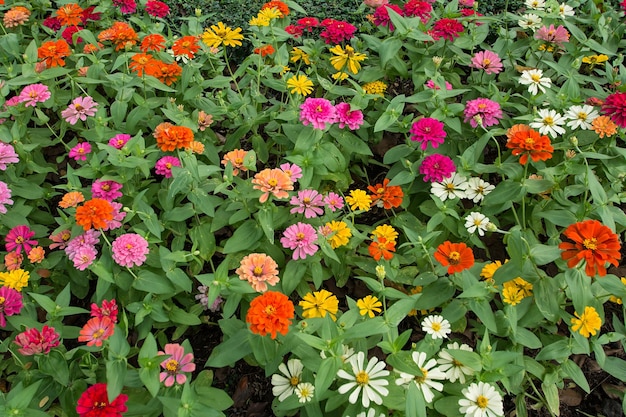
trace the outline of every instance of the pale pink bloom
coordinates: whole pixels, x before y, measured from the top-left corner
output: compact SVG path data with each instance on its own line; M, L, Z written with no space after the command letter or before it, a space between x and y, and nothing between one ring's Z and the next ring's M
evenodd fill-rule
M7 164L15 163L19 163L19 156L15 152L15 150L12 145L0 142L0 170L5 171L7 168Z
M19 96L20 101L24 103L26 107L35 107L38 103L47 101L51 96L49 89L46 85L42 84L32 84L25 87L22 91Z
M534 36L535 39L542 40L547 42L554 43L560 46L564 43L569 41L569 34L567 30L560 24L556 29L552 23L549 27L544 26L537 30Z
M2 286L0 289L0 327L6 327L6 320L5 316L11 316L20 313L23 306L22 298L22 294L15 289L11 288L7 286Z
M311 123L314 129L324 130L326 127L326 123L331 124L331 125L337 121L337 116L335 107L327 99L321 98L307 98L301 106L300 119L303 125L307 126Z
M471 61L470 67L479 69L483 69L487 74L497 74L503 70L503 66L500 58L497 54L493 52L488 50L484 50L476 53Z
M181 165L180 161L177 157L171 156L164 156L157 161L155 165L155 171L157 175L162 175L166 178L172 178L172 167L180 167Z
M423 181L440 182L449 177L457 170L452 159L446 156L438 154L433 154L425 157L419 169L420 174L424 175Z
M351 110L350 104L343 102L336 105L335 107L339 124L339 128L342 128L347 125L350 130L357 130L363 123L363 113L359 110Z
M73 159L77 161L81 160L84 161L87 159L87 155L91 152L91 145L87 142L81 142L74 146L70 151L68 156Z
M283 236L280 241L283 247L294 250L293 256L293 260L304 259L308 256L314 255L317 251L319 247L314 243L317 239L317 234L313 226L300 222L290 226L284 231Z
M5 101L4 105L8 107L11 107L16 106L22 102L22 101L21 97L17 96L15 96Z
M287 173L280 169L276 168L274 169L265 169L256 174L252 182L254 189L262 191L263 193L259 200L262 203L266 202L270 193L277 199L287 198L289 195L287 191L293 190L293 183Z
M294 183L300 178L302 177L302 169L297 165L295 164L285 163L280 165L280 169L288 175L289 175L291 181Z
M427 81L425 85L425 87L432 89L439 90L440 90L440 87L434 83L434 80L430 79L432 80ZM446 90L452 90L453 88L453 86L447 81L445 81L445 84Z
M113 230L121 227L122 223L121 223L124 219L127 213L121 210L124 206L120 203L116 202L112 202L110 203L113 208L113 219L106 221L106 226L101 229L105 231L109 230Z
M112 244L112 256L114 261L121 266L130 267L135 266L140 266L146 261L146 256L149 252L148 243L143 237L138 234L132 233L127 233L114 240Z
M70 257L73 263L75 268L82 271L89 267L94 261L97 255L97 251L94 247L90 246L84 246L77 249Z
M367 6L372 8L376 8L389 3L389 0L364 0L363 3Z
M30 356L37 354L48 354L52 348L59 346L60 342L60 335L55 331L54 327L50 327L45 324L40 332L37 328L31 328L17 335L14 341L14 343L20 347L18 350L21 355Z
M165 370L160 373L160 382L163 382L166 387L171 387L175 382L180 385L184 384L188 377L183 372L194 372L196 367L193 362L194 358L192 353L185 354L184 349L180 344L166 344L164 350L158 352L158 355L169 355L169 358L163 360L160 365Z
M117 134L109 140L108 144L113 147L117 149L122 149L123 146L131 139L131 135L127 134Z
M411 136L410 140L420 142L420 149L425 151L429 144L436 149L439 145L443 144L447 134L444 129L444 124L440 121L436 119L428 117L429 118L423 118L413 123L410 130Z
M459 6L467 7L468 8L472 8L474 5L475 0L459 0L458 2Z
M476 128L479 124L486 127L498 124L503 115L499 103L485 98L478 98L473 100L468 101L464 110L465 122L469 122L472 127Z
M111 202L114 200L123 196L123 193L118 191L123 187L122 184L112 180L103 180L97 179L92 185L91 191L92 193L92 198L100 198Z
M247 280L256 292L265 292L268 288L268 284L274 286L279 282L278 271L278 266L274 260L268 255L261 253L253 253L246 256L241 260L239 268L237 268L235 272L241 280Z
M99 242L100 231L94 229L90 229L82 234L77 236L69 241L64 249L71 261L78 250L84 247L90 247L94 248Z
M4 205L11 205L15 202L11 198L12 194L11 190L5 182L0 181L0 214L7 214L7 209Z
M78 97L74 99L67 109L62 112L61 115L66 121L72 125L76 124L80 120L85 121L88 116L94 116L96 113L96 107L99 105L89 96L83 97Z
M344 202L343 198L339 195L333 192L329 192L327 196L324 198L324 202L331 211L334 212L343 208L344 204Z
M118 319L117 317L118 313L118 307L115 299L110 300L112 301L104 300L102 302L102 306L97 305L99 304L93 303L91 305L91 317L109 317L113 323L117 323Z
M290 209L290 213L304 213L305 218L314 218L323 214L324 210L320 207L323 207L323 196L318 191L310 189L298 191L297 196L293 196L289 203L297 207Z

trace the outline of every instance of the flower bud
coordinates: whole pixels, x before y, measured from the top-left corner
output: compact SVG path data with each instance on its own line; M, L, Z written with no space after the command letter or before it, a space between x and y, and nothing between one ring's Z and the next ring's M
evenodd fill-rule
M379 279L382 280L385 278L386 274L385 268L383 265L379 265L375 267L376 273L376 274Z

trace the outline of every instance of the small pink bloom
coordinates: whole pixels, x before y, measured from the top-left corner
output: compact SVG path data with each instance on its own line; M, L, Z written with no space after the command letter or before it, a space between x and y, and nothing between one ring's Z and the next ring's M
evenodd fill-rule
M297 165L295 164L285 163L280 165L280 169L288 175L289 175L291 181L294 183L300 178L302 177L302 169Z
M549 27L544 26L538 30L534 35L535 39L541 40L559 45L560 46L564 43L569 41L569 32L560 24L556 29L552 23Z
M464 110L465 122L469 122L471 126L475 128L480 124L485 127L486 127L498 124L503 115L499 103L485 98L479 98L468 101Z
M112 256L114 261L118 264L125 267L140 266L145 262L146 256L149 252L148 243L142 236L134 233L127 233L114 240L112 244Z
M7 210L6 205L11 205L15 202L11 198L12 194L11 190L5 182L0 181L0 214L6 214Z
M120 210L124 207L121 203L115 202L111 202L111 206L113 207L113 219L106 221L106 226L101 229L105 231L109 230L113 230L121 227L122 223L121 223L125 218L127 213Z
M103 180L97 179L92 185L92 198L100 198L111 202L114 200L123 196L123 193L118 191L123 187L122 184L112 180Z
M333 192L329 192L327 196L324 198L324 202L331 211L334 212L343 208L344 206L344 202L343 198L339 195Z
M458 2L459 6L470 8L472 8L474 5L475 0L459 0Z
M433 154L425 157L419 169L420 174L424 175L423 181L428 182L440 182L449 177L456 171L455 163L449 157L438 154Z
M91 152L91 146L87 141L79 143L71 149L68 156L73 159L77 161L81 160L84 161L87 159L87 155Z
M6 327L6 320L5 316L11 316L20 313L23 306L22 298L22 294L18 291L12 288L3 285L0 289L0 327Z
M20 101L24 103L26 107L35 107L39 103L47 101L51 96L49 89L46 85L42 84L32 84L25 87L21 92L19 96Z
M434 80L430 79L432 80L427 81L425 85L426 87L431 89L440 90L440 87L434 83ZM445 81L445 84L446 90L452 90L453 88L451 84L447 81Z
M337 120L336 108L327 99L321 98L307 98L301 106L300 119L305 126L312 124L314 129L324 130L326 127L326 123L331 124L335 123Z
M112 301L104 300L102 302L102 306L97 305L99 304L93 303L91 305L91 317L109 317L113 323L117 323L118 319L118 307L115 299L110 300Z
M470 67L479 69L483 69L487 74L497 74L503 70L503 66L500 57L495 53L488 50L484 50L476 53L471 61Z
M155 165L155 171L157 175L162 175L166 178L172 178L172 167L180 167L181 164L178 158L173 156L164 156L157 161Z
M89 96L83 97L78 97L74 99L67 109L62 112L61 115L66 121L72 125L75 125L79 120L85 121L88 116L94 116L96 113L96 107L99 105Z
M73 259L78 250L84 247L91 247L95 251L95 247L99 242L100 231L94 229L90 229L82 234L77 236L69 241L64 249L66 253L71 260ZM68 237L64 237L65 240Z
M160 1L154 0L148 0L146 4L146 11L149 15L154 17L163 18L167 16L170 10L168 5Z
M323 196L315 190L309 189L298 191L297 196L293 196L289 203L297 207L290 209L290 213L304 213L305 218L314 218L323 214Z
M183 374L195 371L196 367L193 362L194 358L193 353L189 353L185 354L184 348L179 344L166 344L164 350L158 352L158 355L169 355L169 358L163 360L160 364L164 371L160 373L160 382L163 382L166 387L171 387L175 382L180 385L184 384L187 379L187 375Z
M22 102L22 98L18 95L19 96L15 96L5 101L4 105L8 107L11 107L16 106Z
M0 142L0 170L5 171L7 168L7 164L15 163L19 163L19 157L16 153L12 145Z
M53 327L50 327L45 324L40 332L37 328L31 328L17 335L15 339L14 343L20 347L18 350L22 355L29 356L37 354L48 354L52 348L59 346L60 342L60 336Z
M123 146L131 139L131 135L127 134L117 134L117 135L111 138L108 143L111 147L112 146L117 149L122 149Z
M94 346L100 347L104 341L114 334L114 324L109 317L93 317L82 328L79 333L78 342L87 342L87 346Z
M377 7L373 15L374 19L373 23L377 26L388 26L389 30L393 31L394 27L389 16L389 12L388 9L391 9L402 17L404 13L403 10L398 6L394 4L384 4L378 7Z
M389 3L389 1L387 0L364 0L363 3L367 6L372 8L376 8Z
M421 143L421 150L426 150L429 144L436 149L439 145L443 144L447 134L444 129L444 124L438 120L433 118L422 118L412 124L410 131L412 141L416 141Z
M31 250L32 246L38 245L38 241L30 239L35 236L35 232L31 230L28 226L24 225L20 225L11 229L5 237L6 246L6 250L9 252L14 251L18 254L20 254L22 249L27 253Z
M45 26L49 28L54 31L61 29L62 25L61 21L56 17L54 16L50 16L52 17L45 18L42 23Z
M300 222L290 226L284 231L283 236L280 241L283 247L294 250L293 256L293 260L304 259L308 256L314 255L317 251L318 247L315 243L317 239L317 234L313 226Z
M95 247L89 246L84 246L77 249L70 258L73 263L75 268L82 271L89 267L94 261L97 255L97 251Z
M355 130L359 128L363 123L363 113L359 110L351 110L350 104L343 102L336 105L335 107L339 124L339 128L342 128L347 125L351 130Z

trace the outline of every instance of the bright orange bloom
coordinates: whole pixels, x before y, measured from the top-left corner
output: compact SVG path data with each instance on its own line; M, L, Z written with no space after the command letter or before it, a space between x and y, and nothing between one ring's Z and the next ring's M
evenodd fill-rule
M395 252L395 241L388 241L383 237L379 237L376 242L375 240L369 245L368 250L369 254L378 262L382 257L386 260L390 260L393 256L393 252Z
M165 44L166 40L162 35L158 34L149 34L142 39L140 46L140 50L144 53L150 51L160 51L165 49Z
M287 191L293 190L293 183L290 178L290 176L280 169L277 168L273 169L265 169L258 173L257 173L252 181L254 189L260 190L264 193L259 200L263 204L269 197L270 192L278 199L290 197Z
M62 39L57 41L51 41L45 42L42 46L38 48L38 58L43 59L45 63L47 68L59 66L65 66L65 62L63 58L71 55L71 51L69 45L65 40Z
M115 50L117 51L135 45L138 40L138 35L131 26L124 22L114 22L112 27L101 32L98 36L98 40L103 41L111 41L116 46Z
M615 123L611 120L609 116L602 115L594 119L592 123L592 129L597 133L600 138L604 138L604 136L609 137L617 133L617 127Z
M255 48L253 53L259 54L263 57L273 54L275 51L274 47L271 45L263 45L265 46Z
M168 64L159 60L154 59L145 69L145 73L156 78L163 83L169 86L173 83L178 80L182 73L182 68L176 63L172 63Z
M77 191L73 191L65 194L62 198L58 205L62 208L67 209L65 208L75 207L79 204L85 201L84 197L82 193Z
M472 249L468 247L465 243L453 243L449 241L446 241L439 246L434 254L435 259L444 266L448 266L448 274L460 272L473 266L474 262L474 257Z
M137 53L132 56L129 65L129 67L132 71L137 73L137 75L141 77L146 72L146 68L151 65L154 64L155 60L152 55L148 54L141 53Z
M94 198L76 209L76 223L81 226L86 231L92 228L103 228L107 226L107 221L113 220L113 212L114 210L110 202L104 199Z
M379 183L373 186L368 186L368 190L372 192L370 196L372 200L372 204L387 209L399 207L401 205L403 198L403 192L401 186L387 186L391 179L385 178L382 184Z
M186 56L190 59L193 59L196 53L200 50L200 46L198 44L198 37L194 36L185 36L173 42L172 50L175 56Z
M590 277L594 277L597 274L601 276L605 276L607 272L605 266L607 262L615 266L619 265L618 261L621 257L620 250L621 246L617 236L609 227L602 225L598 220L586 220L586 221L575 223L571 225L564 231L564 235L575 243L565 242L559 243L559 248L563 250L561 256L563 260L566 260L569 268L573 268L582 260L586 261L585 273Z
M103 45L100 43L97 44L99 45L90 44L86 44L83 49L83 53L88 54L93 53L100 49Z
M66 4L60 7L56 12L56 16L59 20L63 26L78 26L82 21L82 16L83 10L78 4L73 3L69 4Z
M287 296L281 293L272 291L268 291L252 300L246 316L246 322L252 326L250 328L253 333L264 336L270 332L272 340L276 338L277 333L284 335L288 334L288 329L294 314L294 306Z
M186 148L189 147L194 138L193 132L190 128L183 126L175 126L169 123L165 122L157 126L153 134L157 141L157 146L163 151L172 151L176 149Z
M274 8L278 9L282 16L280 17L284 17L287 16L290 12L288 5L281 1L277 0L273 0L264 4L261 8L261 10Z
M528 156L535 162L550 159L554 150L548 137L525 125L519 124L511 127L507 133L508 141L506 145L508 149L512 149L512 154L515 156L521 155L519 163L525 165L528 161Z
M238 175L239 171L245 172L249 169L243 165L245 158L247 154L247 151L240 149L236 149L225 154L221 162L225 166L230 162L233 167L233 175Z
M3 22L5 27L9 28L18 26L23 24L27 22L30 16L31 11L25 7L21 6L15 6L6 12L3 18Z

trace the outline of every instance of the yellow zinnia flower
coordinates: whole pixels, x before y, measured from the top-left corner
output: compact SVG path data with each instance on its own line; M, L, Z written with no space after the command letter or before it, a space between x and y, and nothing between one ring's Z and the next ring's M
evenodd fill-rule
M292 94L299 94L305 96L309 95L313 90L313 82L309 78L304 75L297 75L290 78L287 82L287 86Z
M576 311L574 315L577 317L571 318L572 328L573 331L577 331L583 336L587 338L591 335L595 335L601 327L602 323L601 319L599 315L594 307L586 306L582 315L579 315Z
M380 313L381 311L382 304L376 296L369 295L361 299L357 300L357 306L360 311L360 315L364 316L367 314L370 318L374 317L375 313Z
M248 25L253 26L264 27L269 26L271 20L263 18L257 15L257 16L251 18Z
M0 284L16 290L19 292L28 285L28 281L30 277L29 272L21 269L17 269L12 271L6 272L0 272Z
M497 261L488 264L483 267L481 271L480 276L486 281L491 282L493 281L493 277L496 271L502 266L502 262L498 260L495 260Z
M336 319L336 314L338 310L338 301L337 297L327 290L322 289L322 290L306 294L303 299L299 304L303 309L303 316L305 319L325 317L328 313L334 322Z
M607 55L601 54L599 55L595 55L587 56L582 59L582 62L587 64L594 65L602 63L608 61L609 57Z
M374 240L378 239L383 238L388 242L393 242L395 243L398 236L398 233L392 226L385 224L376 227L372 232L371 239Z
M364 91L368 94L379 95L383 97L388 85L381 81L372 81L374 82L369 82L363 85L362 87Z
M521 290L520 290L515 286L505 286L502 291L502 300L506 303L514 306L515 305L519 304L524 297Z
M332 221L325 224L327 225L324 225L334 232L331 236L327 238L329 243L333 249L342 246L347 245L352 234L346 223L342 221Z
M337 71L340 71L347 68L352 74L357 74L361 67L360 62L368 57L364 54L356 52L350 45L346 45L344 50L339 44L329 50L336 55L330 58L330 62Z
M349 204L352 210L362 210L369 211L371 204L371 197L363 190L358 189L356 190L351 190L349 196L345 197L345 201Z
M240 28L232 29L224 24L223 22L218 22L218 24L206 29L202 36L202 40L207 46L216 48L223 44L223 45L233 47L242 45L241 41L244 37L240 32L243 30Z
M295 47L290 52L291 58L290 56L290 61L294 63L299 62L297 61L302 60L304 64L309 65L311 64L310 59L308 54L299 48Z
M349 74L340 71L332 75L332 78L336 80L342 81L348 78L349 76Z

